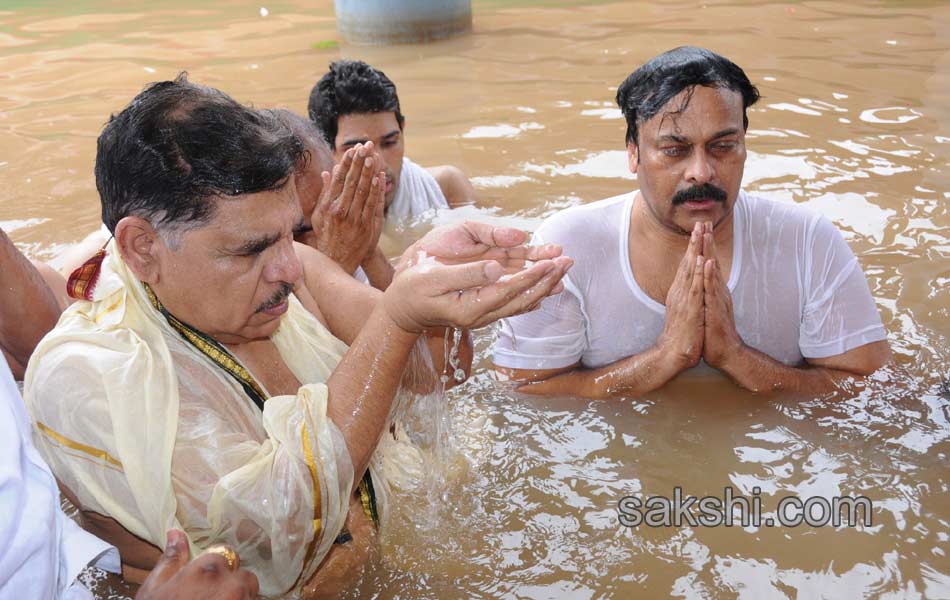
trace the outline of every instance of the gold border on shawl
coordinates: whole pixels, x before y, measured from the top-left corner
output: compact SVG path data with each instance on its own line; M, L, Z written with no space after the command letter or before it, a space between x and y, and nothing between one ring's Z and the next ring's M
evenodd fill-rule
M45 434L53 439L63 446L89 455L105 461L110 464L121 469L123 468L122 463L103 450L98 449L72 440L53 430L41 422L35 422L37 428Z
M300 575L294 587L298 585L303 577L307 566L312 560L317 547L322 526L320 515L322 501L317 460L310 439L310 430L308 426L305 414L301 426L301 436L303 453L311 476L313 488L313 501L314 509L313 522L314 534L304 558Z
M119 298L111 305L103 311L96 315L93 322L99 323L101 319L110 313L116 310L122 303L124 299L123 298Z

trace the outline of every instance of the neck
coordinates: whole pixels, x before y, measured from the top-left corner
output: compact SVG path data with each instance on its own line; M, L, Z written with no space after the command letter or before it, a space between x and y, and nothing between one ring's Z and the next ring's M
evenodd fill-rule
M684 231L678 227L665 224L657 217L643 197L642 192L638 191L631 212L630 236L635 236L648 247L685 250L689 242L691 231ZM717 246L723 247L732 240L735 203L733 206L718 222L714 223L713 234Z

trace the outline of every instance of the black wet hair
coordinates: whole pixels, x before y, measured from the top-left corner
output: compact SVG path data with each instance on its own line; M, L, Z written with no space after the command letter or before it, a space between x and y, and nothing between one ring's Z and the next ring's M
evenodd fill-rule
M103 222L112 233L123 216L138 216L147 220L161 233L180 232L206 224L212 217L217 198L282 189L305 151L302 142L276 117L244 106L219 90L189 82L185 72L173 80L150 84L119 113L111 117L98 139L95 169L96 183L101 202Z
M660 112L668 103L685 89L689 90L678 109L668 112L679 113L686 109L696 86L731 89L741 95L743 104L743 126L748 127L747 108L759 100L759 93L741 68L731 61L709 50L697 47L683 46L668 51L657 56L631 73L619 86L616 100L627 122L626 143L639 144L638 127Z
M356 60L341 60L329 64L329 71L313 86L308 103L308 113L310 118L322 131L331 149L335 149L335 139L338 132L338 119L349 114L362 114L388 112L393 112L401 130L404 124L404 118L401 112L395 84L381 71L362 61Z

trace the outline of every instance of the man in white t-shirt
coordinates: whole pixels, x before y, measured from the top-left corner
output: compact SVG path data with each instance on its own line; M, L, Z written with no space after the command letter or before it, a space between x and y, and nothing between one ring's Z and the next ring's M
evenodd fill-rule
M504 321L494 348L494 363L504 375L526 383L518 389L528 393L605 397L639 395L654 390L701 362L728 375L740 386L754 391L785 390L813 393L831 389L839 378L872 373L890 358L886 334L860 265L836 228L826 218L789 203L776 202L739 191L745 160L746 109L758 100L758 91L736 64L703 48L681 47L659 55L632 73L618 88L617 101L626 118L629 167L638 177L639 191L563 211L544 221L532 243L558 243L575 261L562 294L544 300L539 310Z
M409 221L438 208L452 208L475 203L475 191L469 180L459 168L449 165L424 168L405 157L405 119L401 111L395 84L381 71L360 60L340 60L330 64L329 70L313 87L308 104L309 117L319 127L331 148L335 162L344 166L340 176L345 176L351 164L364 165L364 155L373 172L384 171L385 217L390 220ZM385 289L392 277L392 269L373 246L361 266L367 277L358 277L371 282L376 288Z

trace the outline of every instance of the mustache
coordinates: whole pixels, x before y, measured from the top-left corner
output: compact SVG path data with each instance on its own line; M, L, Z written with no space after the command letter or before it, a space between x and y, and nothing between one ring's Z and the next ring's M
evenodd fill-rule
M285 301L293 291L294 287L292 284L286 282L282 282L279 288L272 297L258 307L257 312L261 312L277 306Z
M673 207L693 200L710 199L723 204L727 198L727 194L724 190L708 183L695 186L676 192L672 199Z

